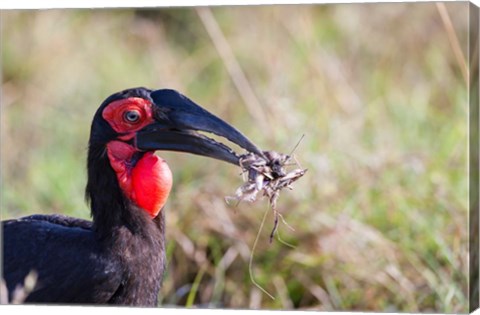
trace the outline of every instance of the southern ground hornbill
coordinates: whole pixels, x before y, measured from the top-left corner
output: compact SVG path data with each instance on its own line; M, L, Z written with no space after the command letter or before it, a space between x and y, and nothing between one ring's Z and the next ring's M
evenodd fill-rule
M38 275L35 287L24 302L29 303L57 303L108 304L156 306L165 266L164 213L163 209L172 185L172 175L165 161L153 154L155 150L168 150L188 152L221 160L238 165L239 157L228 147L197 132L202 131L222 136L250 152L263 155L258 148L237 130L176 91L164 89L155 91L144 88L133 88L112 95L105 100L97 111L92 122L87 161L88 177L85 197L90 201L92 222L60 215L34 215L2 222L3 230L3 274L11 300L13 291L17 285L22 285L25 278L33 269Z

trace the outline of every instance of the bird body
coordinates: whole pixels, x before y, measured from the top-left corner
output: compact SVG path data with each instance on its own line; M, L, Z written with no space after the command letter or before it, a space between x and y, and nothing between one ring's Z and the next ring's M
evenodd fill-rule
M103 234L95 233L92 222L60 215L34 215L14 220L8 220L3 223L4 243L4 275L9 293L13 293L15 286L22 283L30 271L34 270L37 274L39 281L37 288L26 297L25 303L36 302L71 304L116 304L136 306L151 306L156 305L165 265L164 213L160 214L153 219L141 209L137 209L136 217L137 227L124 224L112 226L107 237L99 238Z
M227 139L252 152L262 155L258 148L238 131L217 117L211 114L178 92L171 90L151 90L144 88L134 88L113 94L105 100L97 111L92 122L87 161L88 178L85 196L90 203L92 222L60 215L34 215L2 222L3 232L3 274L11 300L16 287L22 283L31 270L37 273L37 283L24 302L28 303L93 304L110 304L140 306L156 306L166 263L165 254L165 213L163 209L172 186L172 174L166 162L153 153L157 150L169 150L192 153L214 158L238 165L239 157L227 146L196 132L201 131L213 133Z

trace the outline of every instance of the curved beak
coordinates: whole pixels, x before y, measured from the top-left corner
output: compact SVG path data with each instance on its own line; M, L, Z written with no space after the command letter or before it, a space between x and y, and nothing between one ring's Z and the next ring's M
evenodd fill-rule
M136 147L141 150L164 150L186 152L213 158L239 165L239 156L231 149L227 146L197 132L199 131L211 133L225 138L250 152L252 152L263 157L262 151L239 131L219 118L210 113L183 95L173 90L164 89L155 91L150 94L154 104L153 109L155 122L149 125L137 132L135 140Z

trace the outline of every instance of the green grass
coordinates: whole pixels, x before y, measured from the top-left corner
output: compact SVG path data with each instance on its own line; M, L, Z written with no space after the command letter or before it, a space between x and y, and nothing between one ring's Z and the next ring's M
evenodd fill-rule
M1 137L2 183L2 219L37 213L60 213L89 219L89 211L84 201L86 148L91 120L98 105L111 93L128 87L175 88L240 129L261 147L288 153L305 133L295 155L308 173L278 199L278 208L294 231L281 223L278 230L283 240L296 246L292 249L278 241L268 244L274 217L269 213L254 253L252 268L254 279L277 299L269 299L250 280L249 262L260 223L268 205L265 200L233 207L224 201L242 182L238 169L224 163L190 155L160 152L174 172L174 186L167 207L168 268L161 294L161 304L199 307L386 311L465 312L467 306L468 218L467 129L467 87L435 3L401 4L228 7L214 8L209 21L217 22L249 86L237 86L238 74L227 71L231 58L223 59L215 47L223 38L210 36L195 9L130 10L86 10L2 11L2 64L3 68ZM468 3L448 3L447 8L461 49L466 56ZM262 119L251 104L260 103ZM250 85L254 100L246 97Z

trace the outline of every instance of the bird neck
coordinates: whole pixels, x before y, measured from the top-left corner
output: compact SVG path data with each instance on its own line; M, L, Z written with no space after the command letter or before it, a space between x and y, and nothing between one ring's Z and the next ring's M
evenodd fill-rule
M133 146L125 142L113 140L107 143L107 153L111 168L115 171L118 183L124 195L133 203L148 213L153 218L157 216L161 208L165 205L172 186L172 174L166 162L162 159L155 155L153 151L147 152L140 152Z
M134 234L143 233L147 231L153 220L156 222L160 220L160 225L163 224L164 215L157 215L163 205L157 205L161 208L154 216L140 206L123 190L119 180L117 171L112 167L107 146L100 144L90 143L87 162L88 176L86 191L86 198L90 203L94 229L98 236L102 238L112 235L112 231L121 227L126 227Z

